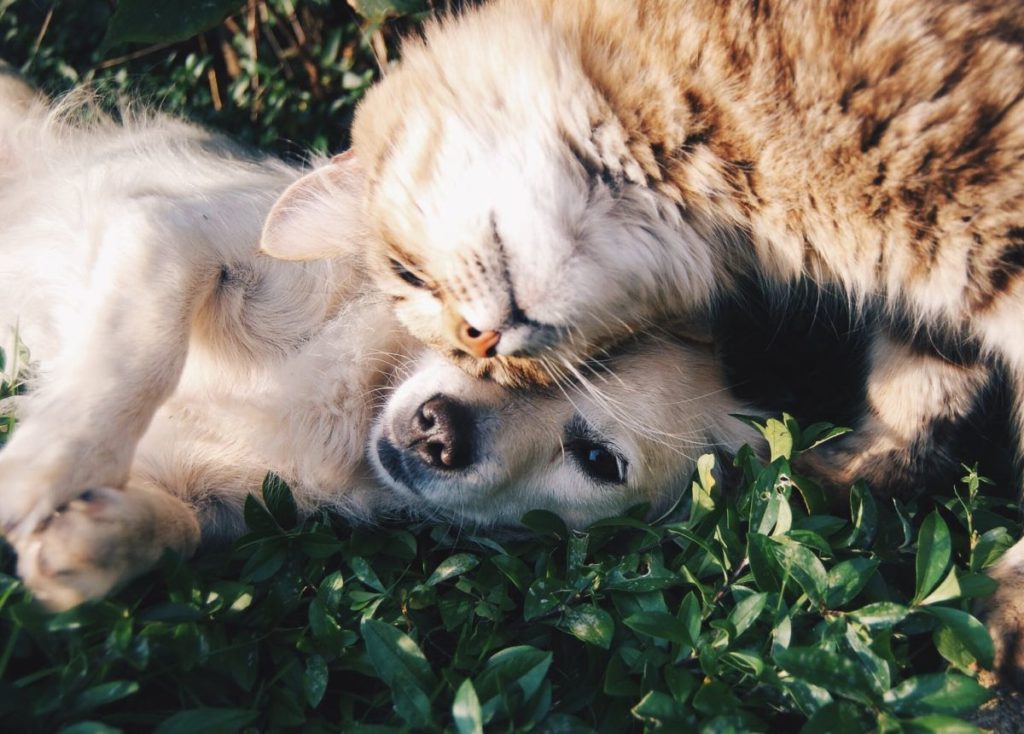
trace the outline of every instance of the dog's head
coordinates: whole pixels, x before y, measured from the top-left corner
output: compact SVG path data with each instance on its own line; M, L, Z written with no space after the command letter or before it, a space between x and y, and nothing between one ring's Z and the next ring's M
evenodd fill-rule
M493 382L476 379L431 353L421 358L412 375L397 387L378 417L371 434L368 456L380 480L425 516L484 525L512 525L531 509L547 509L577 528L647 501L655 512L668 506L678 495L698 456L717 447L733 449L751 437L745 426L727 414L739 410L721 384L710 354L704 346L641 340L585 375L563 385L512 391Z

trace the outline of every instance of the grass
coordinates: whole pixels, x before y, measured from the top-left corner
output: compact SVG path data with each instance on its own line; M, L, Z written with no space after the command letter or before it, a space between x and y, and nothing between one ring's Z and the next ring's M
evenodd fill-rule
M992 589L982 570L1019 535L1016 506L991 492L976 469L965 467L963 480L944 494L881 501L859 484L844 507L830 505L819 488L793 471L792 460L828 436L827 425L801 427L782 416L762 423L768 462L746 448L735 458L740 487L728 494L711 479L709 456L681 494L679 512L656 523L644 521L644 507L572 533L553 514L529 513L523 535L512 538L418 526L352 527L323 514L299 521L287 488L270 476L246 507L249 533L230 549L189 561L166 557L158 570L106 600L55 616L41 612L13 574L9 557L0 576L0 730L45 732L426 731L665 731L942 732L973 730L960 720L989 696L972 676L993 654L988 634L970 612L972 599ZM395 32L416 24L416 14L385 21L389 2L358 2L362 16L340 2L251 2L228 20L174 41L100 44L112 21L106 2L0 0L0 36L9 59L51 93L84 82L135 94L284 154L343 147L352 106L392 49ZM0 397L20 389L11 368Z

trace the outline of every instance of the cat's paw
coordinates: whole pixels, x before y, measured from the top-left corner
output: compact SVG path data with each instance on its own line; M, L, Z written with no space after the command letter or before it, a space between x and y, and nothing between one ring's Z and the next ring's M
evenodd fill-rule
M177 499L152 493L103 487L85 491L69 502L60 506L31 532L14 538L14 547L18 554L18 573L40 603L53 611L68 609L86 600L100 598L125 582L153 567L166 547L190 554L198 541L199 529L194 517Z
M979 606L979 612L991 635L995 650L994 670L1001 684L1024 692L1024 541L1020 541L1008 551L1004 555L989 572L990 576L1000 583L995 592Z

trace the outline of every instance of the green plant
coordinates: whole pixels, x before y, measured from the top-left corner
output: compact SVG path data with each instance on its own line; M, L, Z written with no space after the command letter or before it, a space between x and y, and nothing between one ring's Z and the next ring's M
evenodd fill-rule
M735 459L743 477L739 494L727 497L711 476L712 458L704 456L681 508L687 518L645 522L642 508L574 533L550 513L532 512L522 519L529 533L513 540L450 532L447 528L347 527L321 514L300 522L288 488L271 476L245 507L250 532L229 552L186 563L167 557L160 571L109 599L52 617L37 611L15 577L0 576L0 727L40 731L187 730L201 721L204 731L365 729L379 731L613 731L689 727L706 731L971 731L955 717L970 712L990 696L972 677L976 665L990 662L993 649L986 630L969 612L969 600L992 588L981 571L1013 538L1007 507L980 492L985 479L969 469L959 490L947 498L879 504L861 485L852 488L848 510L831 515L821 489L792 471L791 460L829 435L824 425L802 429L786 417L762 423L772 460L764 463L746 448Z
M138 0L121 0L114 6L104 0L0 0L0 56L47 92L56 95L78 85L90 85L114 98L126 96L228 131L238 139L291 156L305 156L310 150L325 152L346 148L354 104L393 54L397 34L414 26L428 5L424 1L362 0L349 5L328 0L193 0L161 5Z

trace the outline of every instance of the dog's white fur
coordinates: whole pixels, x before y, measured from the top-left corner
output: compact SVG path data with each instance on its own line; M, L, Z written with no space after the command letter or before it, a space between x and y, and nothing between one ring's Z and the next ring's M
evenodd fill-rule
M285 262L257 254L260 228L273 202L303 172L270 158L257 158L198 128L160 116L124 114L128 121L116 124L81 98L50 108L23 87L9 83L0 93L0 325L8 354L16 352L15 334L31 351L30 392L15 400L19 424L0 456L0 522L19 555L18 571L44 604L60 609L99 596L151 566L166 547L190 555L205 536L234 537L241 531L241 505L268 470L290 483L302 512L325 505L356 519L408 511L453 522L512 523L532 507L550 508L578 526L645 500L661 508L692 468L694 458L712 443L734 448L750 434L726 414L743 409L728 398L707 347L647 340L611 361L599 376L569 394L552 389L515 393L473 378L421 350L393 321L389 302L367 286L361 260L359 209L336 206L348 194L344 180L325 178L319 183L339 214L327 232L308 232L290 226L291 192L281 198L272 221L273 237L333 238L341 255L308 263ZM462 407L462 439L473 442L473 460L456 470L424 464L422 439L402 438L426 400L439 396ZM613 452L624 474L619 484L595 480L585 463L599 451ZM400 459L400 476L382 466L378 453L387 444Z

